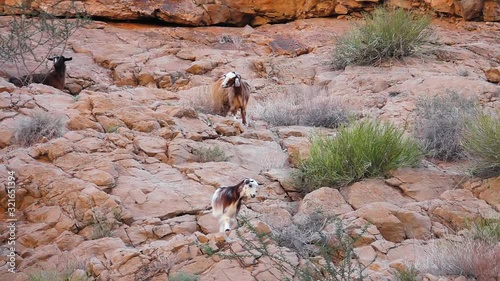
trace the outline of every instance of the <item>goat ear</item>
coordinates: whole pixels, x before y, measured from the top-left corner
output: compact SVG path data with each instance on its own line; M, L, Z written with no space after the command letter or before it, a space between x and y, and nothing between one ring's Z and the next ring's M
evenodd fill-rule
M54 57L48 57L47 59L51 61L55 60L54 59Z
M244 181L244 184L249 184L250 183L250 179L246 178Z
M72 59L72 57L67 57L69 58L64 58L64 61L71 61Z

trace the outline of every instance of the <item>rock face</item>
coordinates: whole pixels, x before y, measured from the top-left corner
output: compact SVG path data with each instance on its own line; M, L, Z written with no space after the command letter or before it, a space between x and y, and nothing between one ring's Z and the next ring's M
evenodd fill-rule
M322 0L271 1L267 0L232 0L210 1L181 0L169 1L156 1L152 0L144 1L84 1L76 0L74 11L86 12L89 16L118 20L136 20L153 19L173 24L194 26L215 25L219 24L240 26L249 25L256 26L268 23L275 23L299 19L343 15L362 10L370 11L375 6L384 2L382 1L354 1L342 0L338 1ZM439 0L426 1L422 0L393 0L386 2L390 5L407 9L431 9L437 12L460 16L467 20L483 17L486 21L498 21L500 14L500 4L494 0L473 0L469 1ZM54 11L51 1L40 1L33 5L34 10ZM58 4L60 8L55 9L56 14L65 15L69 5Z
M29 280L31 275L63 272L75 280L182 280L182 275L197 275L200 280L297 280L294 269L306 264L301 250L313 255L321 251L314 244L326 236L328 245L336 246L347 238L355 238L353 263L365 265L364 280L391 280L394 268L404 268L406 260L416 262L430 252L430 244L448 241L447 233L456 233L476 218L494 219L499 217L500 182L497 178L481 180L467 177L461 163L435 163L392 171L386 178L367 179L339 189L327 185L304 195L293 177L299 158L308 157L311 136L319 134L335 137L337 129L296 126L273 126L265 121L259 108L268 105L281 106L272 99L275 93L315 95L323 91L347 103L350 110L411 128L416 101L424 93L439 95L451 90L471 96L489 110L500 110L499 84L486 81L486 70L498 68L499 24L437 21L433 24L440 46L425 46L422 54L380 66L351 66L342 71L332 70L329 65L336 36L350 28L349 20L327 19L304 19L289 23L240 28L230 27L175 27L97 22L71 35L66 52L74 59L68 66L67 93L40 84L17 88L0 76L0 275L0 280ZM229 71L239 71L253 88L248 108L249 126L242 126L240 118L211 115L208 88L215 78ZM227 244L210 209L211 197L217 187L235 184L246 177L254 178L261 183L256 198L247 198L242 202L241 213L247 220L233 227ZM21 147L14 138L20 121L37 110L62 117L66 131L59 139L43 139L29 147ZM238 16L229 3L226 15L220 1L197 1L186 7L183 1L169 1L170 5L142 2L142 10L160 9L166 18L181 21L175 11L195 21L199 6L206 6L212 21ZM259 13L252 20L275 20L309 15L297 2L288 9L278 7L292 1L259 2L259 8L238 9L239 13ZM242 224L252 226L259 235L271 232L282 234L280 244L266 239L268 254L288 259L286 267L279 267L273 258L245 248L245 241L259 242L259 237ZM9 172L16 174L16 250L7 248L11 233L7 224ZM347 1L307 3L319 13L347 13L353 7L362 8L364 2ZM108 1L110 6L100 13L122 13L124 18L134 6ZM7 17L0 17L0 32L6 32L9 26ZM461 280L466 277L440 276L428 280ZM18 272L9 274L11 252ZM345 252L340 251L335 259L342 259ZM343 237L336 238L340 226ZM314 257L321 265L322 258Z

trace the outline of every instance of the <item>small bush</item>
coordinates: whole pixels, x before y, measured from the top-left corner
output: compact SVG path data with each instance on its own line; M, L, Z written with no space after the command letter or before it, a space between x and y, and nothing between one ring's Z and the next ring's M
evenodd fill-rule
M94 208L92 210L93 220L91 224L92 228L92 239L99 239L105 237L112 237L113 231L116 227L120 225L121 213L118 209L114 209L111 213L108 209Z
M394 169L405 166L413 166L419 163L421 156L420 148L414 140L404 137L404 131L397 128L389 123L383 123L373 120L359 122L351 127L342 127L335 138L318 136L313 138L309 153L309 157L300 163L295 177L303 188L308 191L325 186L345 185L364 178L381 176Z
M406 267L403 269L396 269L394 273L391 275L393 276L395 281L417 281L418 279L418 270L413 266L409 266L411 267Z
M302 238L306 237L308 241L301 241L297 244L292 244L290 249L275 246L273 242L280 244L283 240L275 234L258 231L248 219L240 217L240 221L247 233L237 230L237 235L244 250L242 253L228 255L216 253L223 258L238 259L252 257L256 259L265 258L269 260L270 272L280 273L275 275L276 279L287 280L314 281L318 280L343 281L366 280L363 272L366 267L356 261L355 245L359 238L366 232L365 228L360 234L353 237L349 236L343 227L341 220L335 217L312 216L305 218L302 226L308 224L307 220L313 220L314 230L303 232ZM290 255L290 250L304 259L299 266L293 262L295 255ZM313 251L303 251L303 242L317 249ZM327 224L330 228L328 233L323 232ZM291 234L286 236L294 240Z
M65 130L65 123L61 117L52 114L47 112L40 111L35 113L30 117L24 119L20 121L16 130L15 137L20 144L24 146L29 146L39 141L43 138L45 138L48 140L55 138L60 137L64 134Z
M411 11L407 11L403 9L377 8L372 14L367 16L364 24L356 26L350 31L337 38L336 48L334 53L333 60L334 67L338 69L342 69L349 65L368 65L377 63L386 58L400 58L414 53L416 49L427 41L431 33L429 27L432 17L425 15L419 15Z
M198 276L191 274L183 272L178 272L176 273L170 274L168 278L168 281L196 281L199 279Z
M500 219L488 219L482 218L469 223L469 234L472 238L487 242L491 242L493 244L500 242Z
M88 273L84 271L85 269L85 263L82 261L76 261L65 259L62 260L64 261L54 265L54 268L47 269L41 270L34 272L28 273L28 281L66 281L70 280L75 281L84 281L91 280Z
M313 89L297 88L283 88L278 89L267 96L263 102L251 109L251 114L268 123L275 126L289 126L296 125L318 127L336 128L342 124L347 123L352 115L342 103L337 99L329 96L325 93L321 91Z
M493 280L500 275L500 263L496 262L500 260L500 244L496 243L491 243L465 236L461 241L439 241L434 243L425 255L420 256L416 261L416 266L419 271L429 273L437 276L460 275L481 280Z
M51 5L47 5L41 0L33 0L31 1L16 1L0 2L3 4L0 8L0 16L7 14L14 15L9 17L8 30L0 34L0 68L16 70L17 74L11 73L11 75L18 76L40 72L40 68L50 69L47 58L53 55L62 55L66 49L70 36L80 28L90 23L90 17L86 15L80 4L76 1L53 1Z
M275 240L279 246L283 246L292 250L303 257L308 257L317 255L319 250L318 245L322 247L326 246L327 239L324 235L320 235L321 231L327 223L332 219L324 218L321 214L313 213L306 219L302 221L274 231L273 240Z
M196 111L207 114L215 114L217 113L214 107L212 98L209 89L211 88L208 86L204 87L199 87L197 92L192 93L184 96L180 103L181 105L185 106L189 106L195 109Z
M473 99L462 96L455 92L448 92L447 94L440 96L421 98L416 102L416 109L415 136L422 141L425 150L429 156L442 160L449 160L463 158L463 148L461 144L466 117L475 115L477 111L477 104Z
M464 136L463 145L468 155L477 162L473 170L473 173L478 176L487 177L493 177L500 176L500 114L496 113L495 115L482 114L467 121Z
M192 152L194 155L198 157L198 161L203 163L208 162L223 162L228 160L228 156L226 156L225 152L218 146L214 146L216 147L203 148L205 147L194 148Z

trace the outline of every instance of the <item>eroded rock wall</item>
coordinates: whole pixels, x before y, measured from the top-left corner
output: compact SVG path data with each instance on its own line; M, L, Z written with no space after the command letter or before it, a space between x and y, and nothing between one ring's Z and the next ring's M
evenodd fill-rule
M64 15L71 11L84 12L94 17L116 20L156 20L171 24L193 26L218 25L226 25L243 26L248 24L254 26L270 23L276 23L306 18L325 17L352 14L358 15L362 11L370 11L376 6L385 2L380 0L364 0L360 1L348 0L279 0L275 1L271 0L181 0L159 1L148 0L142 1L126 0L114 1L100 0L78 1L71 2L67 1L42 0L33 2L32 9L52 12L57 2L57 14ZM460 16L467 20L480 19L487 21L500 21L500 0L473 0L469 1L455 0L387 0L388 5L409 9L430 10L440 14L455 15ZM13 5L15 1L6 1L6 6ZM7 14L14 13L14 10L5 10Z

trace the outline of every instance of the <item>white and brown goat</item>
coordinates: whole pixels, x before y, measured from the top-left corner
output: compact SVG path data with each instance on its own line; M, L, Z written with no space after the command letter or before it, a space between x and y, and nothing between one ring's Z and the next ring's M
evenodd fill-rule
M67 58L63 56L54 56L47 59L53 61L54 66L54 70L48 73L41 73L26 75L20 78L14 77L9 78L9 82L19 87L26 86L32 83L39 83L51 86L60 90L64 90L65 83L66 67L65 62L72 60L72 56Z
M233 71L227 73L217 80L212 86L211 91L214 112L225 117L230 112L235 116L239 108L241 112L242 124L247 125L246 114L246 110L251 91L250 85L245 81L244 81L239 73Z
M256 180L249 178L245 178L236 185L220 187L216 190L212 198L212 214L219 219L220 230L224 235L227 240L227 234L231 229L232 224L236 223L236 219L241 207L242 201L244 197L248 197L255 198L257 193L257 188L259 184Z

